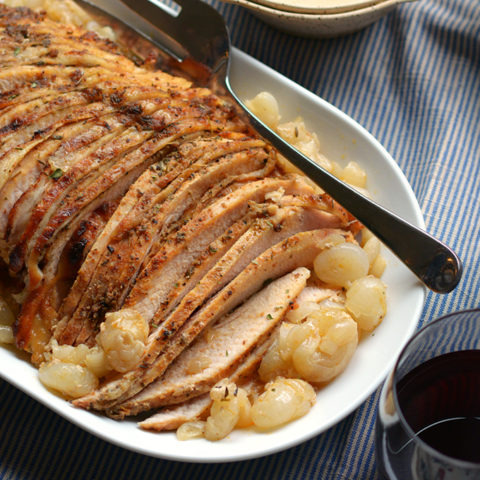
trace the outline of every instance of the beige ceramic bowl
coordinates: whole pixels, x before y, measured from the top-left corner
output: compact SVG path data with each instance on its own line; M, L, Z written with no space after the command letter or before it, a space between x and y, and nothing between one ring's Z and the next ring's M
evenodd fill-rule
M414 0L322 0L304 0L296 2L292 0L223 0L229 3L240 5L250 10L259 18L276 28L285 32L306 37L334 37L358 31L371 24L394 9L399 4ZM314 10L325 12L326 13L306 13L305 10ZM297 11L286 10L292 8L292 3ZM300 11L303 7L304 11Z

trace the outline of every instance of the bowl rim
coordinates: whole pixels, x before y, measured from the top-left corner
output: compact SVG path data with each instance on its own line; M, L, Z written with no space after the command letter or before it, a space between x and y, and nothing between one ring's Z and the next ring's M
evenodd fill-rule
M242 6L248 9L267 15L285 19L303 21L301 20L315 21L328 20L337 21L351 18L357 16L368 15L373 13L391 9L397 5L403 3L417 1L415 0L382 0L379 2L365 7L352 10L334 13L301 13L282 10L261 4L253 0L221 0L225 2Z
M308 14L333 14L349 12L370 7L377 4L385 2L389 0L248 0L254 3L274 9L291 13Z

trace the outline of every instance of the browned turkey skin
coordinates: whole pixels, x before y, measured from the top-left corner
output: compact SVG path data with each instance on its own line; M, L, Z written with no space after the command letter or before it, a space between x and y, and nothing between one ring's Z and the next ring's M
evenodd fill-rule
M138 311L151 327L141 366L113 378L104 379L98 390L74 403L79 406L98 409L119 417L203 395L220 376L252 369L241 364L257 365L277 322L267 326L256 321L258 305L244 305L248 329L230 364L222 364L201 382L181 377L179 388L161 387L163 375L172 376L168 368L210 323L219 321L257 293L261 302L264 283L291 274L297 267L309 267L318 249L315 245L334 228L347 237L357 228L350 215L325 195L319 195L300 175L286 174L276 162L276 152L252 131L227 100L183 78L134 64L116 45L78 27L59 24L25 8L0 8L0 256L12 279L23 286L17 294L20 310L15 328L17 346L31 353L33 362L39 364L52 336L61 344L93 346L106 313L128 308ZM305 283L304 273L281 280L292 283L291 292L299 292ZM275 300L283 306L276 317L278 322L292 297ZM243 331L237 318L236 329Z

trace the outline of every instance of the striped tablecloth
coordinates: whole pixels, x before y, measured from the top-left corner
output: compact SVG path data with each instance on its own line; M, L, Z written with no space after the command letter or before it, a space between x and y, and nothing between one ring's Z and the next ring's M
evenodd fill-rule
M420 324L424 324L440 314L479 306L480 282L480 2L476 0L420 0L402 6L367 29L341 38L325 40L302 39L279 32L261 22L243 8L211 1L225 16L230 27L233 44L329 101L355 119L380 141L398 162L413 187L423 212L428 230L452 246L463 260L465 269L464 277L456 290L447 296L428 294ZM139 455L104 442L65 421L6 383L0 380L0 479L151 479L175 478L208 479L262 478L297 479L375 479L376 475L373 428L375 420L378 391L348 417L323 434L295 448L260 459L238 463L205 465L170 462Z

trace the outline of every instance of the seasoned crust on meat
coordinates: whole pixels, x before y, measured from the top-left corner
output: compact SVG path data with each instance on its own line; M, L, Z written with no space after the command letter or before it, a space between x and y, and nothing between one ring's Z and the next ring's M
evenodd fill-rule
M315 189L300 175L286 173L277 161L277 152L253 131L228 100L184 78L135 64L114 44L78 27L61 25L27 9L13 9L0 5L0 256L13 278L24 286L17 294L21 308L15 328L17 346L31 353L33 363L41 363L52 337L61 344L94 346L105 315L133 308L148 325L148 338L140 364L128 372L107 374L96 391L74 402L76 406L101 410L114 417L128 416L158 406L182 402L194 393L198 397L223 374L231 376L260 361L269 337L288 305L304 286L308 268L321 248L321 240L334 230L350 240L357 226L350 215L329 197ZM170 378L204 329L216 322L227 322L233 310L247 315L236 319L238 331L242 331L242 321L251 326L228 365L223 363L201 381L188 380L159 395L162 378ZM259 327L256 303L271 290L263 289L264 282L284 276L292 281L291 293L277 300L281 306L269 328Z

